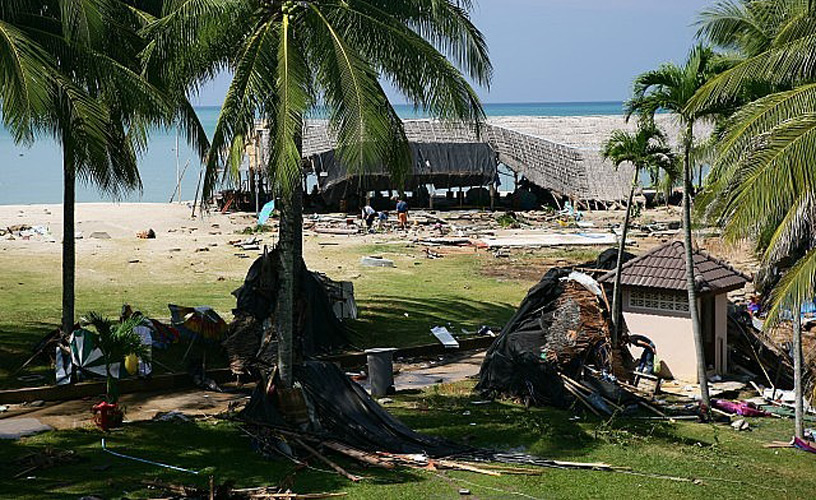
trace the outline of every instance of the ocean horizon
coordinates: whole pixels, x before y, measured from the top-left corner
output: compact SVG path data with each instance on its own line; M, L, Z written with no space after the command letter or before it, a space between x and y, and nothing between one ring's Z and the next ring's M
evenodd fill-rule
M0 129L0 205L30 204L53 204L62 202L62 182L61 153L57 144L51 139L40 139L30 147L15 144L11 135L4 128ZM140 158L140 173L143 186L142 190L117 199L98 191L94 186L79 182L77 188L77 202L168 202L175 189L176 181L176 130L156 130L151 134L147 152ZM619 101L599 101L595 102L488 103L483 105L487 116L612 116L623 114L623 103ZM181 186L182 200L192 200L195 196L201 165L192 151L184 142L182 136L178 156L181 169L186 169ZM205 129L210 136L214 130L220 108L216 106L197 106L196 110ZM402 118L419 118L427 116L408 105L396 104L395 109Z

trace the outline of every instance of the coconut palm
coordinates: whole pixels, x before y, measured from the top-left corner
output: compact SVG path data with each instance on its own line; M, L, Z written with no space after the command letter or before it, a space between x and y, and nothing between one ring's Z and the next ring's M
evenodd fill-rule
M116 404L119 396L117 379L111 372L112 366L123 361L128 355L134 355L146 361L150 360L151 353L150 346L143 343L140 335L135 331L136 327L144 324L145 318L138 313L119 322L115 322L95 312L89 312L81 321L84 326L93 327L94 343L100 350L106 367L107 389L107 402Z
M626 207L626 211L619 245L613 294L612 312L613 328L613 345L618 345L619 340L622 333L621 308L621 277L626 240L630 223L633 199L642 172L647 171L653 179L659 176L661 170L669 172L673 171L674 158L670 148L666 146L664 134L652 124L644 122L640 124L637 131L633 133L623 130L614 130L607 141L602 146L601 153L604 158L610 160L617 170L623 163L628 163L634 167L633 177Z
M148 12L139 10L140 3L151 4L156 2L127 2L115 0L80 2L57 0L42 2L19 0L4 3L0 10L0 74L1 81L0 106L4 122L18 142L30 142L41 136L50 136L60 144L63 154L63 228L62 331L71 332L74 322L75 247L74 205L76 179L91 183L115 197L141 186L137 165L138 154L144 150L149 126L181 122L202 153L208 148L207 139L184 96L163 91L141 78L139 54L145 44L137 32L151 17Z
M698 37L703 38L713 45L727 50L734 51L744 57L751 57L763 53L774 46L780 34L795 28L801 17L809 8L810 0L721 0L701 11L698 17Z
M718 57L712 49L702 45L698 45L692 49L685 63L681 66L670 63L663 64L658 69L644 73L637 77L634 84L634 96L627 104L627 116L637 113L648 122L653 122L654 114L661 110L672 113L680 122L682 129L681 147L683 156L683 216L687 290L698 364L698 379L701 389L702 411L707 412L710 405L707 383L706 366L703 341L697 305L697 293L694 274L691 217L691 199L693 167L692 158L694 147L694 127L697 122L704 119L712 119L726 112L726 106L689 109L688 105L695 94L703 85L727 66L729 62Z
M410 151L402 124L379 83L386 80L413 104L444 120L465 120L478 126L484 115L479 100L462 71L479 84L488 84L492 72L484 39L469 18L471 0L317 0L301 1L221 0L193 0L178 2L147 30L153 38L145 53L148 74L155 73L185 89L194 88L221 69L229 68L234 74L214 133L204 186L205 194L211 191L217 180L217 168L231 165L243 142L251 138L257 119L271 130L268 173L281 203L279 282L275 318L279 349L278 368L284 388L292 385L294 276L302 264L300 189L302 172L301 143L305 117L317 111L326 116L336 139L339 158L352 171L380 164L388 166L397 184L410 167Z
M813 244L815 234L811 222L816 214L814 183L809 166L816 159L813 155L816 138L816 64L813 55L816 45L816 13L811 1L785 2L777 0L779 4L794 4L797 8L780 20L772 41L756 53L748 53L744 61L710 81L690 103L690 108L701 108L735 99L746 89L760 84L775 90L745 106L731 118L718 150L718 156L713 168L705 206L707 216L723 225L725 236L730 239L752 239L762 257L761 271L758 275L758 286L771 291L771 307L766 325L771 326L779 322L782 311L791 311L796 320L800 304L812 297L816 288L816 250ZM795 392L799 395L803 394L801 332L793 323ZM796 397L796 436L802 437L803 401ZM789 267L791 262L795 263L779 280L774 269Z

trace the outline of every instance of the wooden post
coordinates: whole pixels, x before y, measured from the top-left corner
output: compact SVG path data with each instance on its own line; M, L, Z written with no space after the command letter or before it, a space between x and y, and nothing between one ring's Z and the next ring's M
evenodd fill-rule
M797 301L792 311L793 319L793 333L792 337L793 345L794 369L795 417L795 438L804 439L804 424L803 420L804 416L803 385L803 363L802 340L801 315L801 304Z
M495 204L496 188L494 183L490 183L490 210L493 211L495 210Z

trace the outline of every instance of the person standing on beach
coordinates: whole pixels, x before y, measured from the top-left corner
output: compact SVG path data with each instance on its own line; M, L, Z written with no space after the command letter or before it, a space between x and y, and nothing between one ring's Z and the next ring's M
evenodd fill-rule
M362 217L365 221L366 227L369 232L372 232L372 228L374 221L377 217L377 212L369 205L371 204L366 204L362 210Z
M408 206L406 202L401 198L399 198L396 207L398 222L400 229L407 229L408 221Z

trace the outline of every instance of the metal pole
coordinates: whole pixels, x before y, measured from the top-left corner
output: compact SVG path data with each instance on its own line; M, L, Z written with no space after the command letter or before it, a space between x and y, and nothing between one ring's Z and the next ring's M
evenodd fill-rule
M178 128L176 128L175 146L176 168L176 179L177 177L176 194L177 202L181 204L181 175L180 171L179 150L179 135Z
M803 388L803 363L802 340L801 315L801 304L797 301L792 311L793 321L793 333L792 337L794 364L794 389L795 399L794 403L795 413L795 438L804 439L804 411Z
M259 202L259 187L260 179L261 147L260 141L261 139L261 134L260 130L256 130L256 143L255 148L256 152L255 157L256 157L255 174L255 199L256 217L259 216L260 211Z

